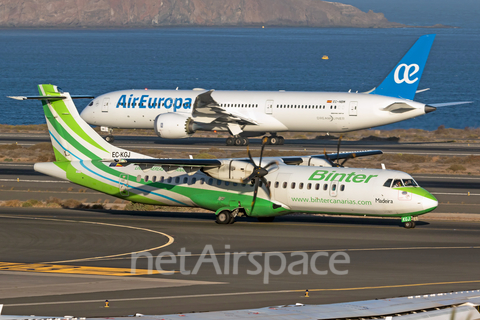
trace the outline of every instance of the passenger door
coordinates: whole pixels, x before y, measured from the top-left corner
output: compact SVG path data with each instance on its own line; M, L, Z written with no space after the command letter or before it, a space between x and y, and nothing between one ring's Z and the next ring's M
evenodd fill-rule
M349 111L349 115L352 116L357 116L357 112L358 102L356 101L352 101L350 102Z
M265 109L265 113L268 114L272 114L273 112L273 105L274 101L272 100L267 100L266 102Z
M102 110L102 112L108 112L109 102L110 98L108 97L107 97L103 99Z
M128 196L129 194L128 188L129 186L128 180L129 176L128 174L121 174L119 177L119 186L120 194L123 196Z

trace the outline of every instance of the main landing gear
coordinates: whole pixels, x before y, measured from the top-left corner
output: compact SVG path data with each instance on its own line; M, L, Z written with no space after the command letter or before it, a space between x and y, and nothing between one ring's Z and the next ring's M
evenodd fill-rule
M249 139L245 137L238 136L234 136L226 139L226 145L229 146L245 146L249 145ZM262 141L267 138L267 143L265 144L272 145L283 145L285 140L284 137L280 136L273 135L271 136L263 136Z
M238 214L238 209L237 209L233 211L226 210L222 210L216 217L216 223L219 224L233 224L235 221L235 219Z
M230 137L226 139L226 145L229 146L246 146L250 143L249 142L248 138L246 138L237 136L235 137Z

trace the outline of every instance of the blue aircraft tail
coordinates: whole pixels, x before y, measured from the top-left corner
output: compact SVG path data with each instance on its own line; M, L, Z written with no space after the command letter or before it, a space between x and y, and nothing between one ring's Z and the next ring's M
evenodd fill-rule
M432 45L435 38L435 34L421 36L379 86L369 93L375 94L413 100L416 92Z

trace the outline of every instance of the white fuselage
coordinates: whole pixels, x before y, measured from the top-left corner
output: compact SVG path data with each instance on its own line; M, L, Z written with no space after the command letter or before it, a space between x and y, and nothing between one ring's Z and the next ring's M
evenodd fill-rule
M398 98L361 93L321 92L254 91L214 91L211 95L221 108L229 113L253 120L257 124L247 124L242 126L242 132L274 132L297 131L330 132L343 132L364 129L393 123L425 114L425 104ZM125 90L108 93L95 98L83 111L81 115L89 124L114 128L125 128L150 129L154 127L155 118L160 114L173 112L191 117L197 123L211 123L211 116L192 113L197 96L207 90ZM210 130L228 130L227 125L218 123Z

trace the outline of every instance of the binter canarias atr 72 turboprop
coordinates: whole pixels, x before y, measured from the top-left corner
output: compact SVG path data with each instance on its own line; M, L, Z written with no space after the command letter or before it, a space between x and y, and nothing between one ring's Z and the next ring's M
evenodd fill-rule
M283 157L247 158L213 159L157 159L113 146L96 133L79 115L70 95L53 85L39 85L39 99L42 103L56 158L54 162L36 163L34 169L39 172L66 180L123 199L146 204L178 206L200 207L214 211L219 224L233 223L237 216L257 217L262 221L272 220L276 216L296 212L370 216L400 217L407 228L415 227L416 216L432 211L439 204L434 196L418 185L411 176L404 172L381 169L346 168L342 166L349 158L381 153L381 151L366 151L296 157Z
M412 47L378 87L366 93L340 92L302 92L274 91L219 91L201 89L185 90L126 90L107 93L93 99L82 112L81 117L91 125L102 126L102 131L109 131L106 141L113 142L112 128L154 129L161 138L185 138L200 130L228 131L231 135L226 141L227 145L248 145L248 137L270 134L267 138L269 144L283 144L284 139L278 133L290 131L319 132L337 133L364 129L388 124L416 117L434 111L436 106L413 101L435 35L426 35L419 38ZM441 105L456 104L460 103L443 103Z

